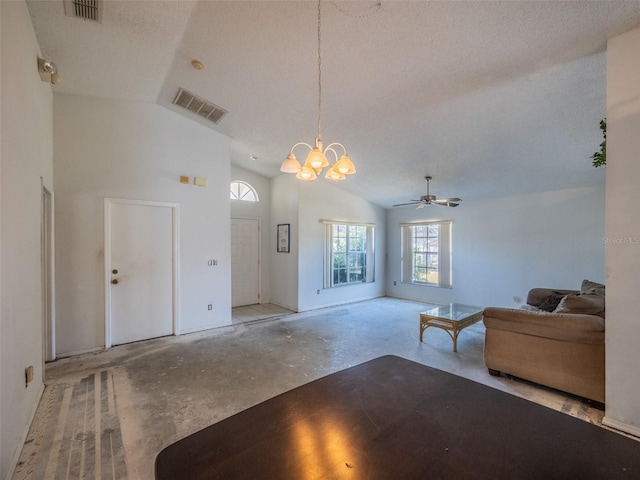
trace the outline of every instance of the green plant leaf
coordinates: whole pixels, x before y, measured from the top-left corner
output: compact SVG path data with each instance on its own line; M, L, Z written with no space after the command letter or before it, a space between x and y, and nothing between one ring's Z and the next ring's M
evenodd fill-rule
M606 118L600 121L600 128L603 133L604 141L600 145L600 151L594 153L591 157L593 166L597 168L598 167L606 165Z

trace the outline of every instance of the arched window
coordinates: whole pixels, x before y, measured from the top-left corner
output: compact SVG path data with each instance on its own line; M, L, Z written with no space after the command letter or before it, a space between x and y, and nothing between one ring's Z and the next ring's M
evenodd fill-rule
M230 199L235 200L239 200L253 202L259 202L258 194L255 190L251 185L247 183L242 181L237 180L231 182L230 187Z

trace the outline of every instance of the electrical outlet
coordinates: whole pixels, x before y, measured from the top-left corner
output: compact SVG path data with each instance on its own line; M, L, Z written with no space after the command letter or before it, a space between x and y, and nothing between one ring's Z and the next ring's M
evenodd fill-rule
M208 266L212 266L214 265L213 261L214 263L214 260L208 260L207 266L208 264Z
M211 311L212 309L212 304L208 304L208 310Z
M212 262L213 262L213 266L217 266L218 265L218 261L214 259Z

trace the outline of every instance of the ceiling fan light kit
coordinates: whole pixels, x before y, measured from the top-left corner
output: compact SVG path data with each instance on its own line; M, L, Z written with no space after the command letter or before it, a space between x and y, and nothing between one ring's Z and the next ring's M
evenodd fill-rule
M326 171L325 178L332 180L344 180L346 176L356 173L355 167L347 153L346 148L341 143L333 142L324 149L321 134L321 102L322 96L321 73L321 1L318 0L317 34L318 42L318 113L317 134L314 147L305 142L298 142L292 146L288 155L281 165L280 171L284 173L295 173L297 179L308 181L315 180L324 168L330 165L327 155L331 153L333 157L333 165ZM302 166L294 154L294 149L299 146L304 146L310 150ZM335 149L340 149L343 155L339 156Z
M411 200L411 202L393 205L393 207L405 206L412 205L417 205L416 208L418 209L423 208L430 205L438 205L452 207L457 207L462 200L456 197L440 199L438 200L436 196L430 194L430 182L433 178L430 176L424 176L427 183L427 194L420 197L420 199L415 200Z

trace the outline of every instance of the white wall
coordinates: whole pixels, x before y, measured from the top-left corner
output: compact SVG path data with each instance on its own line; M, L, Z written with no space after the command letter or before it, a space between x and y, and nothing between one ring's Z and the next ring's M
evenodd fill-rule
M271 282L272 288L272 302L295 311L305 311L332 305L379 297L385 294L384 278L387 272L384 257L386 246L385 232L386 226L385 210L324 180L305 182L296 179L295 175L283 174L271 180L272 202L271 216L273 245ZM375 248L375 282L328 289L323 289L324 227L321 220L330 220L372 223L376 225ZM278 253L275 248L276 224L289 223L291 227L291 253Z
M584 278L599 282L604 281L604 183L600 186L539 193L505 198L465 201L457 208L434 206L418 209L407 207L388 210L388 273L387 294L391 296L438 304L454 302L483 306L517 307L526 301L527 291L534 287L578 289ZM399 223L419 220L453 220L452 243L453 256L452 263L453 288L444 288L401 284L400 254L401 246ZM605 175L594 169L593 175Z
M230 276L229 138L155 104L135 103L57 94L54 99L54 136L56 200L56 283L57 351L62 355L104 347L104 250L103 206L105 197L125 198L180 203L180 307L181 333L231 324ZM193 186L193 176L207 177L207 188ZM179 184L181 174L191 177L190 185ZM218 266L208 268L207 259L218 259ZM206 310L209 303L213 303L213 311Z
M43 332L41 278L41 199L42 183L53 192L52 163L52 85L41 82L37 69L37 58L40 52L26 5L23 1L4 2L0 3L1 58L0 89L1 107L0 194L0 243L2 247L0 277L0 478L8 478L14 468L34 410L41 394L43 383ZM35 368L34 381L25 387L25 367L31 365Z
M299 253L298 310L304 311L327 306L385 296L385 277L386 273L385 256L386 243L385 239L386 225L385 210L327 181L318 180L310 182L299 182L299 233L298 248ZM375 282L323 289L324 256L325 246L324 241L325 237L323 220L369 223L375 224Z
M271 302L294 311L298 311L298 227L299 195L298 190L300 181L296 179L294 175L286 174L271 179L271 224L268 229L273 242L271 248L271 272L270 276L271 288ZM277 224L290 224L291 241L290 253L276 252Z
M640 74L640 29L635 29L609 41L607 49L607 97L606 234L608 241L606 247L607 299L606 358L606 407L605 424L640 436L640 384L637 380L638 374L640 335L640 297L638 290L640 278L640 190L637 185L640 174L639 154L640 150Z
M235 200L231 200L230 205L232 218L248 218L259 219L261 228L260 235L260 264L261 268L260 295L260 303L269 303L271 298L270 287L270 270L272 247L275 248L272 242L270 217L271 205L270 179L231 164L231 181L238 180L248 183L258 192L259 202L250 202Z

